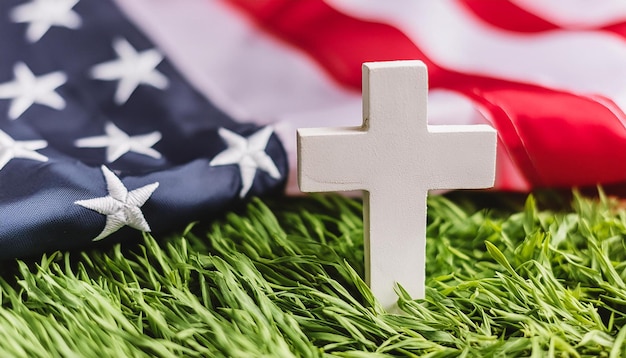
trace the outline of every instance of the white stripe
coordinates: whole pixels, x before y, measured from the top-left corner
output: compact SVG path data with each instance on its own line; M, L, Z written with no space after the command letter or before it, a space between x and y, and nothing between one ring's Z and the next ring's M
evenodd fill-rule
M568 27L583 28L587 27L608 25L613 23L626 21L626 2L623 0L604 0L600 1L578 0L546 0L542 1L532 0L512 0L512 2L528 11L553 23L563 27Z
M359 93L342 88L325 73L323 69L304 54L262 32L241 15L220 1L174 0L116 0L120 7L159 47L189 81L203 94L228 114L239 120L252 120L261 124L273 123L276 133L281 137L289 156L291 173L288 184L288 193L299 193L295 180L296 160L295 130L300 127L337 126L353 126L361 124L361 97ZM430 92L429 119L430 124L468 124L484 121L468 100L454 93L436 90Z
M451 70L479 74L522 82L531 82L548 87L587 94L600 94L615 100L622 108L626 108L626 81L616 80L626 77L626 47L623 39L603 32L565 31L556 31L540 34L520 34L504 31L488 26L466 13L464 9L452 0L422 1L408 0L396 0L393 7L379 0L326 0L333 6L350 15L394 25L402 30L436 63Z

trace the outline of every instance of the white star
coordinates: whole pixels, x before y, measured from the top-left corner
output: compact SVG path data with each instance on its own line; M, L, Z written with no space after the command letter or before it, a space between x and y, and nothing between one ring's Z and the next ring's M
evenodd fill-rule
M231 131L224 128L219 128L219 134L229 147L217 155L210 163L211 166L216 166L233 164L237 164L240 169L242 184L242 188L239 195L243 198L251 188L257 169L260 169L268 173L273 179L280 179L280 173L272 159L265 153L265 148L273 131L270 127L265 127L247 138L247 139Z
M14 65L14 80L0 84L0 99L12 99L8 114L10 119L15 120L35 103L41 104L59 110L65 109L65 100L54 90L66 82L67 77L64 73L59 71L36 77L24 63L19 62Z
M36 152L36 150L42 149L47 147L47 142L44 140L16 141L7 134L0 129L0 171L11 159L20 158L34 160L42 162L46 162L48 158L41 154Z
M92 241L98 241L110 235L126 225L141 231L150 232L151 230L142 213L141 208L159 186L158 182L147 185L129 192L117 176L106 167L102 165L101 169L104 175L109 195L102 197L86 200L81 200L74 202L76 204L95 211L106 216L106 223L102 232Z
M150 85L159 89L165 89L168 85L168 79L162 74L155 69L163 59L163 56L155 49L146 50L139 53L124 39L119 38L114 40L113 47L118 57L118 59L102 63L94 66L91 70L91 76L96 79L105 80L119 80L118 86L114 98L116 104L121 105L125 103L140 84Z
M60 26L72 29L78 29L81 25L82 21L78 14L72 10L79 0L33 0L32 2L15 7L10 14L12 21L18 23L29 23L26 34L28 41L32 43L36 42L43 37L52 26Z
M111 122L107 122L105 126L105 131L106 135L83 138L75 141L75 146L83 148L96 148L107 147L106 154L106 159L109 163L115 161L123 155L129 152L133 152L146 155L156 159L161 158L161 154L151 147L157 143L162 137L160 132L156 131L146 134L133 136L129 136Z

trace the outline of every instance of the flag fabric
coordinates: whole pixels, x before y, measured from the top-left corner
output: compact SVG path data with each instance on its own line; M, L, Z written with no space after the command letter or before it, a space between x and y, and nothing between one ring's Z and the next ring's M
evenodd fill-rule
M0 4L0 203L0 257L21 257L51 250L78 247L116 235L130 235L134 231L164 231L218 213L242 198L282 190L287 168L284 150L270 126L238 123L195 90L166 59L161 51L129 22L111 1L46 0L26 1L3 0Z
M165 231L198 218L214 215L236 202L254 195L281 192L287 180L287 193L295 193L295 128L361 124L361 63L371 61L419 59L429 68L429 124L492 124L499 132L496 189L525 191L540 187L566 187L603 184L626 184L626 123L623 109L626 104L626 5L617 0L591 4L582 0L570 1L397 0L392 4L375 0L5 0L0 3L0 249L2 257L23 256L49 250L85 246L90 242L143 231Z
M420 59L428 65L430 78L429 119L430 124L460 124L489 123L499 131L496 185L497 189L526 191L539 187L565 187L623 183L626 179L626 134L623 108L626 103L626 24L626 5L621 1L608 1L597 4L553 0L538 2L527 0L502 1L462 0L425 1L394 1L393 6L377 0L318 0L304 1L270 0L183 1L179 2L137 0L130 2L117 1L147 34L151 35L205 95L216 100L224 110L241 118L274 125L290 153L294 152L293 134L295 127L357 125L361 123L360 68L362 62L403 59ZM287 190L297 193L292 174ZM290 155L290 164L294 169L295 155Z
M590 9L596 5L549 1L544 6L532 1L490 2L481 0L407 1L394 2L393 6L377 0L309 2L298 4L284 0L245 1L233 0L233 4L260 26L309 56L336 82L358 91L361 79L359 65L363 61L402 59L419 59L428 64L432 99L430 107L444 108L444 113L431 117L431 123L490 123L499 131L500 145L496 186L501 189L527 190L533 187L586 185L621 182L626 178L626 136L623 107L626 103L626 82L622 80L626 74L625 4L616 1ZM458 107L459 113L448 113L445 109Z

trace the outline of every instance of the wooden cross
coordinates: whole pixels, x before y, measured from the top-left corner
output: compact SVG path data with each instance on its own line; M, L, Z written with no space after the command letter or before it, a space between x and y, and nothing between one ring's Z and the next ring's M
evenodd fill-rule
M301 191L309 192L364 190L365 273L367 282L374 294L384 307L391 309L398 300L393 288L397 282L415 298L423 298L425 294L426 198L429 189L473 189L491 187L494 182L495 171L496 131L488 125L450 125L428 126L427 121L427 68L421 61L391 61L363 64L363 123L361 127L339 128L306 128L298 130L298 181Z

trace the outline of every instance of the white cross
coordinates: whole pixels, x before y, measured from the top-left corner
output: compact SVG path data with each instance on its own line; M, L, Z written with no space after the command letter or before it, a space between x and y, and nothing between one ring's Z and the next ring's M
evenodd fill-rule
M426 198L429 189L475 189L493 186L495 174L496 130L486 125L452 125L428 126L427 121L427 68L421 61L396 61L392 62L367 63L363 65L363 123L361 127L341 128L307 128L298 130L298 178L300 189L305 192L364 190L365 271L366 281L384 308L393 308L397 299L394 288L397 282L415 298L423 298L425 294Z

